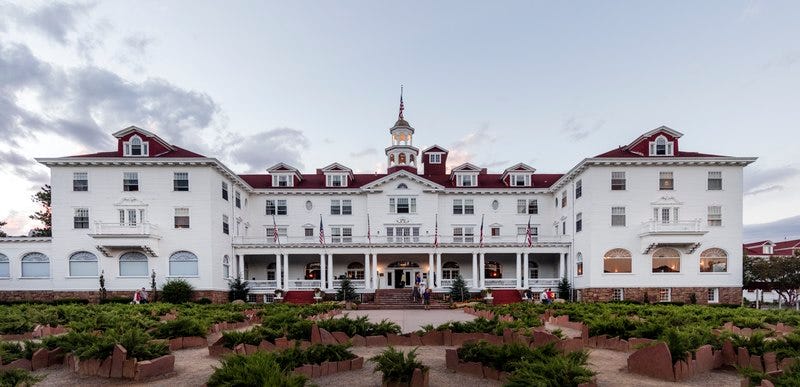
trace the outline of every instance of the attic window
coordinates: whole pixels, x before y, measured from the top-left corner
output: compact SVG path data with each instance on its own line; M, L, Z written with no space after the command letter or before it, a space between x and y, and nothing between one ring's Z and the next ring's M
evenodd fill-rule
M408 189L408 187L405 183L401 183L395 188L400 189Z
M773 246L768 244L763 246L763 254L773 254Z
M431 153L433 154L429 154L429 163L432 164L440 164L441 162L441 154L437 153Z
M137 135L133 135L135 136L130 137L129 141L123 142L124 156L149 156L149 142L144 141Z
M477 176L475 175L470 175L460 174L458 175L457 176L457 186L462 187L472 187L477 186Z
M292 187L293 185L293 179L291 175L285 174L276 174L278 175L273 175L273 182L272 186L275 187Z
M520 187L529 186L530 186L530 175L524 174L514 174L510 175L510 183L509 181L510 186Z
M347 180L346 175L338 174L330 174L326 176L326 187L347 187Z
M674 156L674 143L667 140L666 136L660 135L662 136L657 137L655 141L649 143L649 148L650 156Z

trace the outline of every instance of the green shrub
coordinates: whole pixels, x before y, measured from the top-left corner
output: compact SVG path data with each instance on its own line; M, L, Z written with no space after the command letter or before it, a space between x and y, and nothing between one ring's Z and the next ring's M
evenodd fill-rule
M250 330L248 331L229 331L223 332L223 344L226 348L233 349L236 345L244 343L244 344L257 345L261 344L262 338L257 330Z
M420 368L423 372L429 368L416 360L416 348L408 353L407 357L402 351L397 351L394 347L390 346L379 354L369 359L372 362L377 363L374 372L382 372L382 378L383 382L410 383L414 369Z
M29 387L34 385L43 379L39 376L35 376L28 371L20 369L12 368L13 369L1 370L0 373L0 386L21 387Z
M460 274L456 274L456 276L453 281L450 288L450 295L452 300L456 302L462 302L470 299L471 297L468 286Z
M221 367L216 368L207 383L207 387L252 386L263 386L300 387L305 385L307 380L305 376L292 373L282 369L272 353L258 352L250 356L237 355L229 356L222 361Z
M122 297L118 296L116 297L111 297L104 299L100 300L99 304L130 304L132 301L132 297Z
M174 320L165 322L160 325L154 330L153 335L154 337L162 339L170 339L180 337L196 336L205 337L209 328L194 318L180 317Z
M24 358L24 348L20 343L16 342L8 342L2 341L0 344L0 357L4 363L8 363L15 360L19 359Z
M187 281L183 279L170 279L163 285L161 293L161 300L164 302L176 304L181 304L186 303L192 300L194 296L194 287Z
M243 281L238 277L228 282L229 287L229 291L228 295L229 301L239 300L246 301L249 294L249 286L247 281Z
M506 386L513 387L526 387L530 386L553 387L558 387L577 386L582 383L590 382L595 373L586 367L588 356L588 352L573 352L568 354L548 357L545 361L530 361L524 360L516 362L514 372L509 375Z

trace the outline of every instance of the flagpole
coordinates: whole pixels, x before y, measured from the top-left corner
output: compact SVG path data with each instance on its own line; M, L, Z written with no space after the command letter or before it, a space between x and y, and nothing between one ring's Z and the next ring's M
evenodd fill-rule
M326 269L325 277L333 277L331 276L327 276L327 272L331 270L331 269L327 264L328 261L327 258L328 257L327 246L325 242L325 238L324 227L322 219L322 215L320 213L320 241L322 244L323 249L323 253L325 257L325 262L326 262L325 266L327 270ZM327 280L323 280L323 278L320 278L320 283L321 289L323 284ZM322 271L320 271L320 277L324 277ZM333 285L331 282L330 286L332 287ZM332 264L332 258L331 261Z
M378 279L374 278L377 272L377 268L372 265L373 252L372 248L371 237L371 229L369 213L367 213L367 234L368 246L370 270L370 280L373 284L376 283ZM365 289L370 288L369 284L365 284Z
M273 213L273 224L274 230L273 228L275 242L278 244L279 254L280 258L283 264L283 253L282 244L281 244L275 217ZM282 275L282 282L286 283L288 288L288 277ZM289 271L287 267L283 267L285 265L281 265L283 270L287 275ZM287 257L286 262L288 267L288 258ZM282 288L282 284L280 284Z

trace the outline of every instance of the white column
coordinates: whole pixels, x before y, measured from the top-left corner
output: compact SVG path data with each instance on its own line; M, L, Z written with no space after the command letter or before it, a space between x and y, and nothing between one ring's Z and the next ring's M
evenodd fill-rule
M372 264L373 278L373 289L378 289L380 281L379 273L377 271L378 267L377 258L377 254L373 254L372 258L373 266Z
M434 279L434 270L435 266L434 257L434 253L429 253L429 266L428 275L427 286L432 288L435 287L433 279Z
M282 281L283 277L282 268L282 262L280 254L276 254L275 257L276 258L275 263L276 265L275 270L276 268L275 273L276 287L281 289L285 288Z
M284 254L283 257L283 271L284 289L289 289L289 265L288 254Z
M320 257L320 278L318 278L320 281L320 289L327 289L328 287L326 283L326 261L325 254L321 252Z
M558 272L559 274L558 278L560 279L564 277L565 262L566 258L566 254L559 254L559 263Z
M239 255L237 256L238 260L238 267L239 275L238 275L241 280L247 280L244 276L244 255Z
M371 264L370 260L370 256L367 252L364 255L364 281L365 285L364 285L366 289L370 289L371 287L371 277L372 277L370 268Z
M515 273L516 271L516 288L520 289L522 286L521 276L522 270L521 266L522 262L521 255L519 254L515 254L516 258Z
M472 260L472 285L474 288L478 288L480 286L478 272L478 264L477 253L473 253Z
M442 287L442 253L437 253L435 254L436 264L436 287Z
M525 288L529 288L530 280L529 257L527 252L521 252L522 257L523 261L523 285Z
M479 262L480 268L479 266L480 284L480 288L485 288L485 254L483 253L479 253L479 258L480 264Z
M327 274L328 286L333 289L333 278L334 280L333 271L333 263L332 258L333 260L333 254L328 254Z

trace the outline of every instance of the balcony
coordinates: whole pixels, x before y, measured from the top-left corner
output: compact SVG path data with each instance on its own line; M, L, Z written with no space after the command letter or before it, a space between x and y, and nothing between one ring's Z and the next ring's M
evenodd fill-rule
M708 229L700 218L695 220L671 222L665 223L652 220L643 223L640 230L639 237L641 238L642 254L648 254L659 247L673 247L681 249L690 254L700 246L700 240L702 236L708 233Z
M413 246L430 247L435 243L433 235L409 236L395 236L373 235L370 240L364 235L356 236L337 237L326 236L326 246L334 248L338 246L346 247L387 246ZM494 236L484 235L484 247L527 247L526 235L514 235ZM478 246L480 237L476 235L458 236L440 235L438 241L439 247L453 247ZM245 246L254 246L277 247L278 245L272 236L234 236L233 241L234 245ZM318 236L306 237L282 236L279 241L281 246L288 247L317 247L321 245ZM562 245L570 243L571 235L549 235L547 236L533 236L532 241L533 246L543 246Z
M161 233L156 225L149 223L122 224L118 223L107 223L95 222L92 226L88 235L96 240L98 244L96 247L107 257L113 256L114 251L131 250L141 251L153 257L158 256L158 243L161 238Z
M654 235L703 235L709 231L704 228L701 219L696 219L689 221L680 221L664 223L653 220L648 221L643 223L640 232L639 236Z

